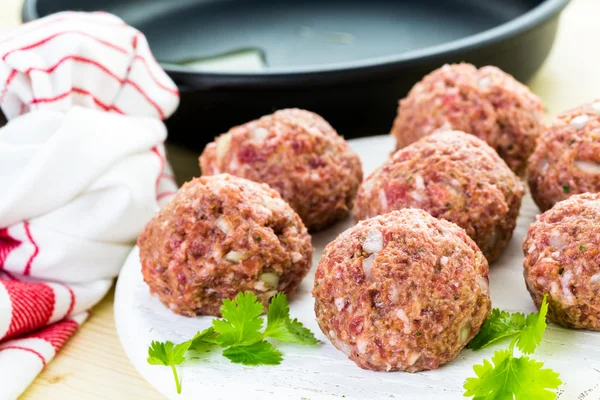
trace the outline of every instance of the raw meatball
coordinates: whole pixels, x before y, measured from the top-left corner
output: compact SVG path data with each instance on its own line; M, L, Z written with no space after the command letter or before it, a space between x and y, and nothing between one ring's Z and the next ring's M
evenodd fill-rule
M384 164L367 178L359 188L355 211L357 219L363 219L408 207L422 208L435 217L453 222L465 229L467 233L477 244L490 263L496 260L509 243L514 229L524 191L523 184L491 147L475 136L456 131L440 131L426 137L398 151Z
M571 328L580 328L600 331L600 194L587 193L573 196L566 200L558 203L551 209L538 216L536 222L531 225L523 244L523 250L525 255L524 266L524 274L526 285L537 307L541 304L544 294L548 294L548 318L555 323Z
M404 209L360 222L340 235L326 247L316 272L313 292L316 316L321 329L333 344L361 368L381 371L402 370L412 372L434 369L454 359L467 342L473 338L488 315L491 307L488 286L488 264L484 256L462 228L450 222L436 219L422 210Z
M310 230L320 230L345 217L353 207L355 195L362 178L362 170L359 158L350 148L347 142L321 117L311 112L297 109L286 109L234 128L227 133L220 136L207 146L200 158L200 166L204 175L226 172L259 182L266 183L279 192L299 215Z
M402 148L439 128L454 129L470 133L484 140L499 153L513 171L520 175L525 171L527 159L534 149L538 137L543 127L543 107L538 97L531 93L529 89L501 70L490 65L479 69L470 64L444 65L426 76L412 88L407 97L399 102L398 113L392 131L397 140L397 149Z
M556 203L565 199L574 194L589 192L600 192L600 100L594 103L582 106L559 115L548 127L539 140L536 148L530 159L527 173L530 190L535 201L542 211L548 210Z
M138 240L143 277L153 293L157 294L162 302L174 312L188 316L208 314L219 315L223 298L233 298L240 292L253 292L263 304L267 305L271 297L279 290L291 296L309 270L313 250L310 236L299 217L279 195L265 184L261 184L226 174L197 178L185 184L174 197L148 224Z

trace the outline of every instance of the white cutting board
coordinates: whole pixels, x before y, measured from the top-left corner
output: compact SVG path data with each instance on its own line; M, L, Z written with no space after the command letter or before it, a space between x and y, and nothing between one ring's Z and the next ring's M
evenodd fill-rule
M347 400L384 399L464 399L462 386L466 378L474 375L472 366L491 356L495 350L509 346L505 341L480 351L463 350L455 360L437 370L412 374L401 372L377 372L362 370L332 346L320 330L315 320L311 293L315 269L325 245L352 224L350 219L312 237L315 248L312 268L290 303L292 317L296 317L312 330L323 343L316 347L282 344L276 344L285 357L281 365L265 367L246 367L231 363L216 350L211 354L200 359L187 361L178 368L182 384L182 395L177 395L171 370L167 367L149 365L146 361L148 344L153 340L181 342L190 338L198 331L210 326L212 317L188 318L174 314L152 296L142 278L137 247L133 250L122 269L116 289L115 314L117 330L128 357L143 377L160 392L171 399L262 399L287 399L310 400L343 398ZM559 399L600 400L600 332L576 331L550 325L545 334L543 342L532 356L561 374L563 384L559 390ZM524 199L514 236L502 258L491 266L490 287L493 306L510 311L532 312L536 311L523 281L521 244L528 227L539 211L528 194ZM350 140L353 149L360 155L366 176L385 160L394 147L393 139L390 135Z

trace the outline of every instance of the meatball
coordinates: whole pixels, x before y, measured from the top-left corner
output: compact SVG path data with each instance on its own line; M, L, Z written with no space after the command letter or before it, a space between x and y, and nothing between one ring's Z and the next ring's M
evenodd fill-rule
M497 259L508 244L512 236L524 192L524 185L492 148L475 136L456 131L439 131L416 142L398 151L385 163L368 177L359 188L355 210L356 219L362 219L409 207L421 208L435 217L445 219L462 227L477 244L490 263Z
M310 236L299 217L277 192L266 185L225 174L197 178L185 184L174 197L148 224L138 240L144 280L164 304L176 313L188 316L203 315L219 315L223 298L233 298L240 292L252 291L266 307L271 297L279 290L291 296L309 270L313 250Z
M600 331L600 229L600 193L593 194L587 193L573 196L556 204L553 208L538 216L536 221L530 227L523 244L523 250L525 255L524 266L524 275L527 288L535 304L539 309L544 294L548 294L548 317L551 321L569 328L580 328Z
M542 211L548 210L556 203L565 199L574 194L590 192L600 192L600 100L566 112L558 116L548 127L539 140L536 148L530 159L527 174L530 191L536 203Z
M460 130L474 135L484 140L499 153L513 171L520 175L524 173L528 157L533 151L538 137L543 127L543 107L538 97L531 93L529 89L501 70L490 65L479 69L470 64L444 65L426 76L412 88L407 97L399 101L398 114L393 125L392 134L397 138L397 149L402 148L439 128Z
M412 372L433 369L454 359L467 342L473 338L490 312L488 276L488 264L484 256L463 229L452 223L437 219L419 209L403 209L360 222L340 235L326 247L316 272L313 293L318 324L333 345L344 353L361 368L381 371L402 370Z
M353 207L356 192L362 179L362 167L358 156L350 148L347 142L321 117L311 112L297 109L286 109L234 128L227 133L220 136L207 146L200 158L200 165L204 176L225 172L252 180L269 184L273 189L277 190L299 215L309 230L320 230L345 217Z

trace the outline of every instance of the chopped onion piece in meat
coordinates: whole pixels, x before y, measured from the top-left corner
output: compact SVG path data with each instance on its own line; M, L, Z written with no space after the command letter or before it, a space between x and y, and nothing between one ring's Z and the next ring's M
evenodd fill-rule
M396 315L403 323L403 331L405 334L409 334L411 330L412 326L411 322L406 313L403 309L400 308L396 310Z
M250 135L254 141L259 142L263 142L266 138L268 136L269 132L266 128L260 127L256 127L258 128L255 128L250 131Z
M371 273L373 261L377 253L373 253L368 257L363 259L363 260L362 264L364 272L366 276L369 281L372 281L372 271Z
M229 150L231 142L231 134L227 133L219 137L216 142L216 156L217 160L221 160Z
M540 171L544 174L547 173L549 166L549 162L547 158L543 158L539 163L539 167Z
M425 189L425 185L422 176L418 175L417 174L414 178L415 186L418 190L422 190Z
M485 278L481 276L479 276L478 279L478 283L483 293L487 295L488 293L489 295L489 284L488 279Z
M564 297L563 298L567 304L571 304L574 303L575 298L574 297L570 287L571 283L572 273L571 271L565 271L562 276L561 279L562 293Z
M269 209L274 211L282 209L283 203L282 205L283 200L277 198L266 196L261 197L263 201L263 205Z
M303 258L303 256L298 252L292 252L291 254L292 262L296 263L297 262L301 261Z
M364 354L366 352L367 344L368 344L366 340L362 339L359 339L356 344L357 345L357 349L360 354Z
M248 255L244 253L235 251L231 251L226 254L225 259L232 262L237 262L245 260L248 258Z
M563 239L560 232L554 232L550 235L549 240L549 244L555 248L559 250L563 249L567 244Z
M342 311L345 305L345 299L343 298L335 298L334 302L338 311Z
M375 253L380 252L383 248L383 236L381 232L377 229L373 229L367 233L367 235L362 246L363 250L368 253Z
M491 79L488 77L484 77L479 80L478 85L483 88L485 88L489 87L491 83Z
M385 191L382 189L380 189L379 192L379 199L381 207L383 210L387 210L388 206L387 196Z
M411 194L410 194L413 199L418 202L422 202L423 198L422 195L417 192L411 192Z
M574 118L570 121L570 125L576 129L579 130L585 127L589 121L589 117L586 115L581 115Z
M466 343L466 341L467 341L471 331L471 326L470 322L468 322L460 328L460 339L461 343Z
M411 353L407 360L408 365L412 366L413 365L416 363L419 358L420 358L421 354L419 353L413 352L415 353Z
M226 234L230 232L232 227L222 214L217 218L216 222L216 225L220 230Z
M271 289L277 289L279 281L280 276L276 274L271 272L264 272L266 273L262 273L259 277L259 280L265 283L266 286Z
M576 160L574 164L579 170L592 174L600 174L600 164L599 164L595 162Z

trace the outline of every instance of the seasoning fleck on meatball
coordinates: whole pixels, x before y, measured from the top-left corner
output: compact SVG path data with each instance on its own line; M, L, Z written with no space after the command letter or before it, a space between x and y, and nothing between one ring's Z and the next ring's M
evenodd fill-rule
M362 170L359 158L350 148L347 142L321 117L311 112L297 109L286 109L233 128L227 133L216 138L214 142L207 146L200 158L200 165L204 176L225 172L252 180L269 184L273 189L277 190L299 215L310 230L320 230L345 217L353 207L355 195L362 178Z
M359 188L355 210L356 219L364 219L399 209L412 207L421 208L437 218L442 218L455 223L466 230L467 234L474 240L490 263L498 259L512 237L524 192L524 185L492 148L475 136L456 131L439 131L416 142L396 152L391 158L368 177Z
M548 294L548 317L551 321L569 328L580 328L600 331L600 193L593 194L587 193L573 196L556 204L553 208L538 216L536 222L531 225L523 244L523 250L525 255L524 266L524 274L526 285L538 309L544 294Z
M450 222L436 219L422 210L403 209L360 222L340 235L326 247L316 272L313 293L318 324L334 346L343 352L361 368L382 371L402 370L412 372L435 369L455 358L460 351L477 333L490 311L488 276L488 264L484 256L462 228Z
M543 127L543 107L538 97L511 76L496 67L488 66L478 69L472 64L444 65L426 76L412 88L407 97L399 102L398 112L392 131L397 140L397 149L402 148L440 128L460 130L474 135L484 140L499 153L513 171L520 175L524 173L528 157L533 151L538 137Z
M265 306L278 290L291 296L310 268L312 252L311 238L299 217L277 192L265 185L226 174L212 176L194 179L183 186L174 197L148 224L138 240L143 276L152 293L157 294L161 301L174 312L188 316L209 314L219 315L223 298L233 298L240 292L252 291Z
M535 201L542 211L550 209L554 204L567 198L572 195L589 192L600 192L600 100L594 103L584 105L559 115L548 127L540 138L536 148L530 159L527 173L530 190Z

